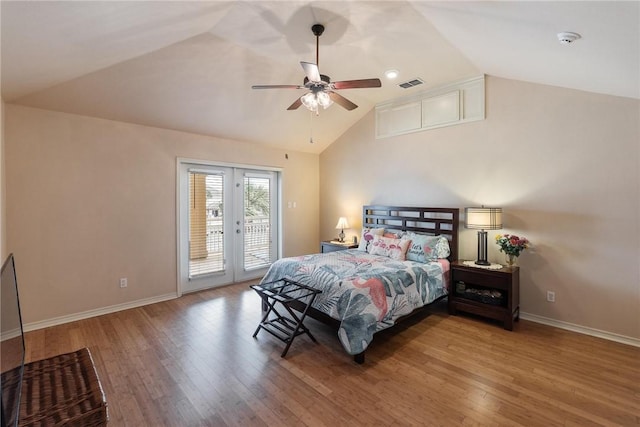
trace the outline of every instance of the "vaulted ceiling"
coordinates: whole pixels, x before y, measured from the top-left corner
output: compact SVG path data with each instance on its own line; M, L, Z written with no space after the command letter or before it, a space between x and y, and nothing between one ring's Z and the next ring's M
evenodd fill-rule
M450 82L483 74L640 99L640 2L529 2L323 1L186 1L166 2L144 1L3 1L1 5L1 67L2 97L6 102L311 152L321 152L377 104ZM334 81L377 77L383 81L383 88L341 90L341 94L360 106L351 112L335 105L315 116L303 107L291 112L286 109L304 90L251 90L253 84L302 84L304 74L299 61L315 62L315 38L309 28L316 22L327 27L320 40L319 70ZM568 45L559 44L556 34L562 31L578 32L582 38ZM418 77L425 84L405 90L397 84ZM401 74L394 81L385 79L384 71L395 68Z

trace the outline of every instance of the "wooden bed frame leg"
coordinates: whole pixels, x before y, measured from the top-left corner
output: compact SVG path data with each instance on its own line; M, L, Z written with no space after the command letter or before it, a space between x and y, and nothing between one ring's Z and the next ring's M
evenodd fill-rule
M353 356L355 363L359 364L363 364L365 360L365 353L364 351L360 353Z

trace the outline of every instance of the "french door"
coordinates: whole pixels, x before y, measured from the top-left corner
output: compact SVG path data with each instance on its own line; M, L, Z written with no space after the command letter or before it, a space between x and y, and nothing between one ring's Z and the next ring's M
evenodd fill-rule
M264 170L220 165L204 164L179 160L178 193L178 258L179 293L195 291L259 277L264 274L273 261L277 259L279 243L278 220L278 206L279 172L272 170Z

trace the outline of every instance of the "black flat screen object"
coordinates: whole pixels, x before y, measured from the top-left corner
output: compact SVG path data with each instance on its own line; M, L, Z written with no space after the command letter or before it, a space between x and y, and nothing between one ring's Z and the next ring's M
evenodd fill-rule
M19 302L14 255L10 254L2 266L1 272L0 293L0 366L1 370L0 385L1 415L1 427L16 427L18 423L25 354L24 336Z

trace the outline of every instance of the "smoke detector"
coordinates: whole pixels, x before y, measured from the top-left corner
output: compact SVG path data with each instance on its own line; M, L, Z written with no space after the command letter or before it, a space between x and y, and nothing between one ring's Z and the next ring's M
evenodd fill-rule
M569 44L575 41L576 40L581 38L581 35L577 33L571 32L561 32L557 34L558 39L561 44Z

